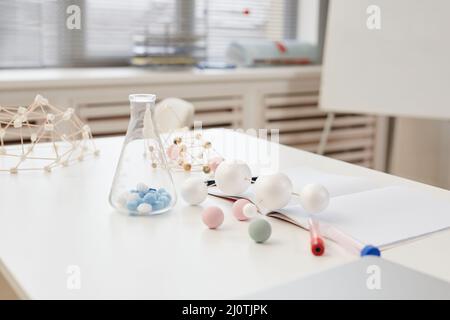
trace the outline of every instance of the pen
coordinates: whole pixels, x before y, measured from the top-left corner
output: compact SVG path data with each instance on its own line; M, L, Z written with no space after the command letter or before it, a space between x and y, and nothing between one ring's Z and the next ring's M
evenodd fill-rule
M215 180L209 180L205 181L205 182L208 188L209 187L216 186L216 184ZM252 177L251 179L251 183L254 183L257 179L259 177Z
M310 236L311 250L312 254L316 256L320 256L324 254L325 248L324 242L320 234L319 229L319 224L315 219L309 218L308 220Z
M361 257L366 256L381 256L381 252L376 246L370 245L365 245L334 227L330 225L327 225L326 228L323 228L324 232L324 235L331 239L348 251L352 253L360 255Z

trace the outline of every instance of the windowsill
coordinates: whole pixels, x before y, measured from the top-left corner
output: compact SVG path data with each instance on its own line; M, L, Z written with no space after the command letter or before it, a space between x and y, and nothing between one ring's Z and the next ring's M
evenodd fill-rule
M284 79L313 76L317 77L321 67L320 65L311 65L307 66L286 66L251 68L223 69L212 69L204 70L196 69L174 70L156 70L133 67L93 68L65 68L31 69L0 70L0 90L12 89L41 88L47 88L100 86L109 85L167 83L221 81L225 82L234 81L256 80L260 81L276 79Z

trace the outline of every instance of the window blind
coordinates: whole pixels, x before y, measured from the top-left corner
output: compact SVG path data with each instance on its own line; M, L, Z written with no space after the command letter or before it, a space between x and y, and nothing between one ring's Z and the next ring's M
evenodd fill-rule
M148 13L154 9L160 11L161 15L164 15L167 7L171 7L173 1L169 0L157 0L153 1L145 0L135 0L131 1L115 0L92 0L85 3L85 24L84 26L86 58L87 60L100 62L103 59L107 61L123 61L127 60L132 56L133 34L144 30L147 23L147 17L150 18Z
M31 67L39 65L41 59L40 55L41 47L40 35L41 31L41 6L38 1L20 0L15 1L0 1L0 67L5 67L16 66ZM35 54L30 54L31 50Z
M57 66L64 66L73 64L82 54L83 43L81 30L68 30L66 26L66 10L69 5L84 2L80 0L18 0L12 1L0 0L0 68L11 68Z
M269 39L276 40L295 37L297 28L296 0L211 0L207 1L195 0L135 0L131 1L115 0L18 0L14 1L0 0L0 68L23 67L102 65L127 64L132 54L133 35L142 32L164 33L167 28L173 28L180 24L175 13L180 4L185 5L189 1L195 4L195 15L182 15L195 21L181 23L181 28L191 25L200 24L199 16L206 11L206 20L201 22L206 36L207 60L223 60L227 44L234 39ZM67 7L74 4L81 7L82 30L70 30L66 27Z
M212 1L209 3L208 30L208 58L211 60L219 60L223 58L226 48L230 41L237 39L243 40L248 39L267 39L273 38L279 41L283 36L282 31L284 26L282 13L283 1L259 0L249 0L245 1L239 0L229 0L227 1Z

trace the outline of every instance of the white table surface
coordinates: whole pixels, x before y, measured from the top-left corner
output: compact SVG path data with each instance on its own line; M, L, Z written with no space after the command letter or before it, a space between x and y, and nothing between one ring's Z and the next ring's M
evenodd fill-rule
M225 222L219 230L209 230L202 224L200 216L201 206L188 206L180 199L172 212L152 217L130 217L114 211L108 203L108 195L123 138L105 138L96 141L101 153L100 157L87 159L70 167L54 169L52 173L26 172L15 175L4 174L0 175L0 269L22 297L35 299L126 298L149 299L179 298L196 299L236 298L357 259L328 240L326 254L322 257L314 257L309 252L309 233L290 224L269 217L273 230L271 239L266 244L255 244L247 235L248 222L237 222L230 213L231 202L210 198L206 201L221 206L225 211ZM448 230L382 252L385 258L450 282L450 231ZM429 186L280 145L279 162L281 169L302 165L332 173L367 177L382 185L399 184L410 185L443 197L450 197L449 191ZM261 140L228 131L213 131L204 133L210 135L214 146L226 156L231 154L225 146L251 146L266 144ZM71 265L79 265L81 273L81 289L71 290L67 288L67 268ZM178 187L187 174L180 173L173 174Z

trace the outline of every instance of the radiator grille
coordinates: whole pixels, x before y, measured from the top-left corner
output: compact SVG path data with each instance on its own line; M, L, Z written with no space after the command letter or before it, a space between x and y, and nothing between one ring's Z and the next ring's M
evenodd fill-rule
M129 119L129 107L128 102L124 101L118 102L86 103L78 105L76 109L81 119L91 127L93 135L98 136L125 134ZM194 104L195 108L194 120L202 122L203 128L223 127L224 128L236 128L242 126L242 99L237 96L225 96L227 97L195 98L184 98Z
M265 125L267 129L280 129L280 142L295 147L316 153L327 114L318 109L318 92L301 92L303 93L275 94L265 95L264 99ZM325 155L337 159L368 167L373 167L374 159L374 143L376 131L376 118L372 116L349 114L337 114L335 118L325 151Z

